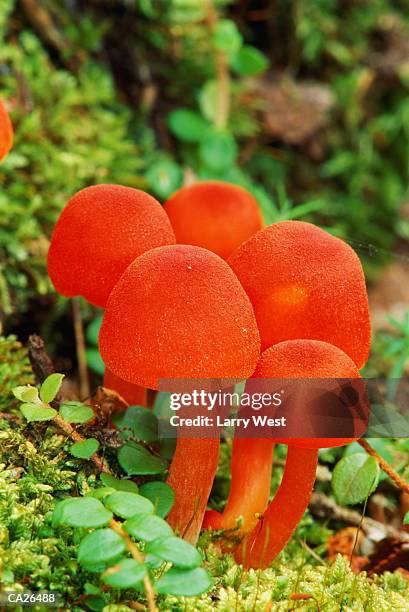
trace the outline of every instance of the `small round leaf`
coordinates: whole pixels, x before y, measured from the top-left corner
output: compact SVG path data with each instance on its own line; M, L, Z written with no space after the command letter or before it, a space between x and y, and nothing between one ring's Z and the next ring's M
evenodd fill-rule
M33 422L48 421L53 419L57 415L57 411L52 408L43 407L38 404L25 403L27 404L22 404L20 408L23 415L28 422Z
M151 514L141 514L133 516L124 523L124 529L136 539L150 542L156 539L166 537L173 535L173 531L168 523L158 516Z
M371 492L373 492L377 485L379 477L379 466L374 458L363 453L356 453L342 458L337 464L334 470L332 480L332 484L335 495L339 503L344 504L356 504L361 502L366 499Z
M202 160L207 167L213 170L223 170L230 167L234 164L237 154L237 145L231 133L213 130L215 131L210 131L204 140L200 144L199 152Z
M98 450L99 446L99 442L94 438L90 438L83 441L72 444L70 448L70 453L74 456L81 459L90 459L94 453Z
M175 536L170 536L168 537L160 538L148 543L146 550L150 553L181 568L190 568L197 567L202 561L202 557L196 548L184 540Z
M155 508L155 513L161 517L166 517L173 505L175 497L175 494L172 488L166 483L159 481L151 481L140 486L140 494L149 499L153 504Z
M100 479L105 486L120 491L126 491L134 493L138 493L138 487L134 481L126 479L121 479L117 478L110 474L103 473L100 475Z
M55 399L61 387L64 376L63 374L55 373L49 375L42 384L40 390L40 399L45 403L49 403Z
M140 445L135 443L130 443L120 447L118 454L118 462L128 475L139 475L160 474L165 472L167 468L167 462L160 457L154 456L146 449Z
M156 586L157 592L160 594L191 597L199 595L209 590L213 585L212 579L207 571L203 568L197 568L189 570L183 570L176 568L171 568L157 581Z
M102 576L102 580L111 587L118 588L131 588L142 582L147 572L147 568L145 564L140 564L132 559L125 559L113 567L109 568Z
M210 126L208 122L199 114L189 109L180 108L174 110L169 114L168 121L171 132L178 138L183 141L190 142L199 142L206 134Z
M106 525L112 518L112 513L106 509L102 503L97 499L90 497L76 498L72 497L59 502L54 509L53 518L53 523L69 525L73 527L92 528L100 527Z
M88 534L84 538L81 542L78 549L78 560L80 564L89 564L96 565L102 563L107 563L116 558L125 551L126 546L123 538L107 527L106 529L99 529Z
M233 69L241 76L253 76L267 70L269 62L265 55L256 48L248 45L246 45L240 49L233 59L232 64Z
M130 518L136 514L147 513L153 513L154 509L153 504L146 498L140 495L134 493L123 491L116 491L104 500L105 506L115 514L122 518Z
M88 421L94 417L94 413L91 407L83 404L80 402L72 401L63 403L60 407L60 415L65 422L72 423L76 423L80 424Z

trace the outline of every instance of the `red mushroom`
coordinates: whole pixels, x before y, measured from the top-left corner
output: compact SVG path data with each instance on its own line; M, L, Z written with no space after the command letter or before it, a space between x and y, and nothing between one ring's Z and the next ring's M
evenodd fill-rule
M143 387L133 384L123 380L117 376L106 367L104 374L104 379L103 386L109 389L116 391L125 401L130 406L135 406L137 405L147 407L147 389Z
M242 187L218 181L200 182L183 188L174 194L164 205L166 211L172 224L178 243L195 245L209 249L225 259L243 242L263 227L263 221L258 204L254 197Z
M68 297L82 295L92 304L104 308L110 292L128 265L138 256L152 248L175 243L174 234L166 214L161 205L151 195L139 190L117 185L98 185L83 189L72 197L62 212L53 232L48 257L48 272L57 292Z
M301 338L310 337L337 344L362 366L367 357L370 340L370 326L366 291L362 269L358 258L348 245L310 224L298 222L282 222L262 230L238 249L229 262L239 277L253 304L262 338L262 343L277 342L295 337ZM238 517L243 517L239 532L244 533L253 527L257 517L266 507L270 486L271 458L274 444L272 440L242 439L236 437L233 444L231 471L231 490L225 510L219 518L214 514L206 517L206 526L216 528L230 528L235 527ZM250 505L242 490L256 490ZM252 475L259 472L260 465L264 465L263 472L255 480Z
M296 221L287 221L274 224L260 231L239 247L228 261L250 298L253 305L260 333L263 350L283 340L303 338L321 340L336 345L350 356L359 369L366 363L370 345L370 325L365 280L360 262L354 251L345 243L312 224Z
M214 253L195 246L177 245L157 248L143 254L128 267L109 297L100 334L100 348L102 356L109 369L124 380L157 390L160 379L180 378L191 379L243 379L251 375L257 363L259 355L259 335L251 304L239 282L227 264ZM170 523L191 542L197 539L217 465L219 440L187 439L179 438L170 470L169 482L176 492L176 501L169 518Z
M315 480L318 454L318 448L339 446L350 442L355 438L320 438L298 439L288 438L274 441L288 443L288 453L282 481L275 496L258 523L244 541L236 553L237 560L244 563L245 567L266 568L283 548L290 538L308 505ZM353 379L360 378L359 371L351 358L338 348L325 342L304 339L281 342L262 353L259 363L252 378L294 378ZM286 406L287 411L294 410L296 406ZM266 452L266 462L271 458ZM253 478L257 478L257 472L253 472Z
M0 98L0 162L6 157L12 147L13 141L13 129L12 124L4 104Z

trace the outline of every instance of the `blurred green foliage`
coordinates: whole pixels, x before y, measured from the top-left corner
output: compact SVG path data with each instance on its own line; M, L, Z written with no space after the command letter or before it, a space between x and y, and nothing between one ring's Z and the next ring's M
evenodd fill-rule
M307 218L356 243L373 244L381 250L362 250L369 274L375 273L398 238L409 239L409 221L401 211L407 197L409 157L408 134L409 116L407 42L409 16L403 2L357 0L349 3L333 0L278 1L256 11L253 5L220 0L209 3L198 0L147 0L64 4L49 0L39 3L53 26L46 36L33 15L17 7L14 0L5 0L0 6L0 91L8 103L17 132L15 148L0 170L0 291L4 311L25 310L28 298L50 291L43 265L52 226L66 199L81 187L98 182L116 182L147 189L163 200L184 183L198 179L215 178L242 184L257 196L267 223L290 218Z

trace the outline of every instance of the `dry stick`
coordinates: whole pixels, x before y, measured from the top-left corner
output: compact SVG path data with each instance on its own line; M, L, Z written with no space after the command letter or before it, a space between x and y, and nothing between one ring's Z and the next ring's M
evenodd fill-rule
M109 527L124 539L127 548L130 553L137 563L144 563L144 557L129 536L123 529L120 523L119 523L113 519L109 523ZM144 584L148 603L148 607L151 612L156 612L157 610L155 602L155 596L151 582L147 574L144 579Z
M399 488L409 494L409 484L390 466L388 462L384 460L370 444L365 440L361 438L358 442L365 450L368 454L374 458L382 469L391 479L397 486Z
M44 342L40 336L34 335L29 337L28 348L30 362L38 380L42 382L51 374L55 371L52 362L47 353L45 347ZM108 524L114 531L124 539L127 549L135 560L139 563L144 563L144 557L135 544L117 521L113 519ZM85 440L69 423L64 421L58 414L51 420L75 442L81 442ZM150 612L156 612L155 597L154 591L148 575L144 577L144 583L146 595ZM91 458L93 462L101 472L107 473L111 473L110 469L98 455L94 453Z
M90 396L90 390L86 357L86 352L81 307L80 298L74 298L72 301L72 305L74 329L76 344L76 349L80 381L80 395L82 399L86 398Z

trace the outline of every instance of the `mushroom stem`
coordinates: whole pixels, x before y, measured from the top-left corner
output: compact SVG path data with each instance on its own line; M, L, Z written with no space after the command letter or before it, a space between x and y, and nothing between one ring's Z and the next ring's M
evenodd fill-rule
M281 483L273 499L258 524L247 537L236 552L236 561L243 563L245 568L257 568L262 569L268 567L276 556L286 545L308 506L314 485L318 460L318 449L302 448L290 445L288 449L287 458Z
M147 392L146 388L133 384L123 380L117 376L106 367L104 374L104 379L103 386L118 393L129 406L140 406L147 407Z
M270 439L253 439L234 437L231 465L231 483L229 497L222 515L206 513L206 527L217 529L233 529L238 526L241 535L249 532L257 525L258 515L263 513L267 507L270 491L273 453L274 449L274 441Z
M178 438L176 450L170 468L170 472L167 483L175 490L175 503L167 519L170 525L179 532L182 537L193 544L197 542L217 468L219 455L219 447L220 443L218 438Z

